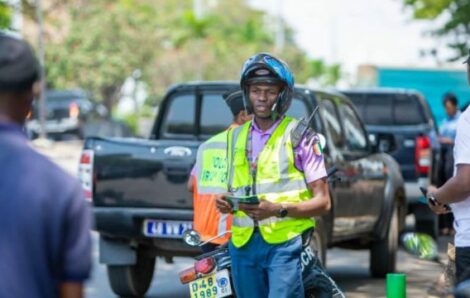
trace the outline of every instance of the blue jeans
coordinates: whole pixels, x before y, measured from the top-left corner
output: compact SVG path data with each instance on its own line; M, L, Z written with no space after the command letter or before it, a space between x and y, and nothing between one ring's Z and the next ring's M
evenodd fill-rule
M249 242L240 248L236 248L230 241L229 249L231 257L231 267L235 290L237 297L244 298L300 298L304 296L300 258L302 243L300 235L284 243L278 244L270 244L264 241L259 231L255 230Z

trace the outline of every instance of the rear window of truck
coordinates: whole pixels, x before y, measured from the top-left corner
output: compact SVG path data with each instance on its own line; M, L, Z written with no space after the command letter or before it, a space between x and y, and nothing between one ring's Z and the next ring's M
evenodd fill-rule
M196 133L195 126L195 98L194 94L187 93L189 94L180 94L170 99L170 101L166 109L166 113L162 125L162 131L164 136L169 137L181 135L182 136L192 136Z
M364 122L368 125L400 126L413 125L428 123L424 114L424 109L416 96L396 94L365 94L356 93L347 95L352 100Z

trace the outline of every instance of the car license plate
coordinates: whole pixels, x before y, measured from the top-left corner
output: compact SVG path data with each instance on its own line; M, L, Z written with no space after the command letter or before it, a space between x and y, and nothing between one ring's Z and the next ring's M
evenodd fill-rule
M190 283L189 285L190 289L190 298L219 298L226 297L232 295L232 292L229 273L227 269L224 269L213 274L199 279Z
M182 238L182 234L187 230L192 229L192 222L181 221L161 220L154 220L148 219L144 221L143 230L143 234L148 237L165 238Z

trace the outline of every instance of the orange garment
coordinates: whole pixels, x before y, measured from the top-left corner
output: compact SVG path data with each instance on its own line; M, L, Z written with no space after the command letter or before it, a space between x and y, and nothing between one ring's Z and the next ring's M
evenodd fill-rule
M216 207L216 200L214 194L199 194L197 191L197 184L196 177L192 176L193 182L193 195L194 215L193 228L200 234L203 241L207 241L211 238L216 236L225 231L231 230L232 217L231 214L221 214ZM230 239L231 233L228 233L222 237L212 240L211 243L220 245L225 243Z
M192 182L194 214L193 219L193 228L200 234L203 241L206 241L226 231L230 231L232 220L232 214L221 214L217 209L215 195L206 193L198 193L197 186L196 175L193 176L191 176ZM225 243L230 239L231 233L227 233L222 237L212 240L211 243L220 245ZM227 130L239 126L238 124L232 123ZM197 172L200 169L196 169ZM197 160L196 164L198 164Z

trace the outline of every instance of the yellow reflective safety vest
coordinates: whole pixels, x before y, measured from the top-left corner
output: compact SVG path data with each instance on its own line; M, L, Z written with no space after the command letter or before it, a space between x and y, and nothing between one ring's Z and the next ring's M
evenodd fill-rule
M199 146L195 168L195 181L193 191L194 221L194 229L199 232L203 241L206 241L230 229L231 223L231 214L222 214L216 209L215 198L215 194L227 193L227 144L228 130L214 136ZM215 244L222 244L228 241L230 234L224 236L210 241Z
M297 203L311 199L312 195L307 186L303 173L295 167L294 152L289 134L298 120L288 117L284 117L275 129L258 158L255 182L250 172L250 166L246 154L248 134L251 127L251 121L229 132L229 143L228 150L229 165L228 188L236 195L244 196L246 187L253 189L260 200L267 200L274 203ZM284 218L271 217L258 222L259 229L264 240L269 243L276 244L285 242L299 235L307 229L315 226L314 218L293 218L288 216ZM254 230L254 222L245 212L238 211L233 214L232 229L232 242L235 247L241 247L249 241Z

